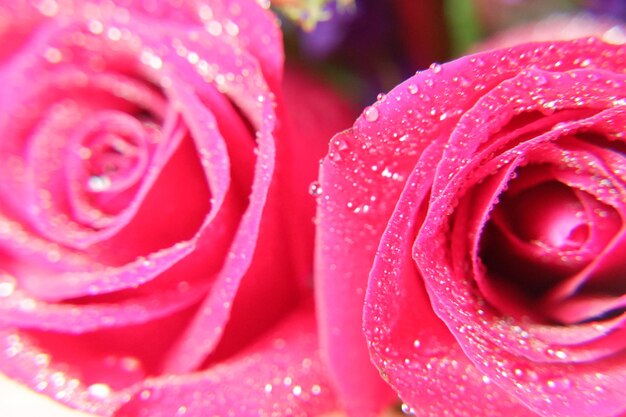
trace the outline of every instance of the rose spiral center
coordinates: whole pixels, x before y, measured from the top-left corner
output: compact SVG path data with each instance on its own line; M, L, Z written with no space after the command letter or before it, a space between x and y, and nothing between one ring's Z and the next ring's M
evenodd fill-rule
M529 315L540 321L567 323L601 319L614 308L606 304L606 308L596 310L588 300L606 299L621 295L621 289L614 290L619 268L605 268L620 260L609 253L621 226L621 220L617 210L596 196L592 188L568 184L559 178L558 168L549 164L531 164L517 170L515 179L510 180L507 189L499 197L499 201L493 209L485 226L481 237L479 258L485 268L485 275L481 282L486 298L505 313ZM593 306L600 305L593 300Z
M70 180L70 194L74 196L71 200L76 218L97 228L103 226L103 215L115 215L128 206L128 202L133 198L149 164L150 154L150 138L156 138L158 129L138 120L131 115L122 112L109 110L98 114L84 122L75 132L73 140L75 152L71 154L67 169Z
M506 223L505 227L510 228L522 241L550 250L574 250L580 248L589 235L588 221L581 203L573 191L559 182L551 181L523 191L513 196L506 196L504 201L496 209L499 213L494 214L496 218L503 218Z
M80 149L80 156L85 159L87 169L89 174L87 184L87 188L94 193L118 190L126 187L139 177L145 164L145 156L131 138L126 137L113 133L103 133L95 136L86 147Z

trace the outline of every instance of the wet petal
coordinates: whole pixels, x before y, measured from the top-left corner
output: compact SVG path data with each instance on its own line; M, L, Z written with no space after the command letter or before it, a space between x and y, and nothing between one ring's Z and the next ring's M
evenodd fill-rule
M502 397L487 411L497 416L507 412L549 415L566 412L575 416L598 412L598 404L602 403L601 415L614 415L623 409L620 370L623 366L621 319L564 327L503 315L480 295L472 278L472 256L477 256L479 238L489 213L517 170L532 162L552 164L541 141L566 144L568 136L597 129L608 140L617 138L621 119L624 48L588 39L568 43L534 44L467 57L417 74L365 110L352 129L335 137L322 167L318 247L319 299L322 330L342 394L358 398L371 382L363 371L350 374L360 356L363 368L368 360L351 349L349 358L333 346L360 346L358 315L363 305L360 295L373 259L374 265L367 290L364 321L371 354L383 377L418 414L422 404L433 404L433 409L475 413L472 403L447 399L426 400L422 397L443 388L420 373L426 360L413 351L412 343L428 347L424 356L446 360L440 379L454 379L467 370L460 389ZM608 169L591 167L570 178L568 173L575 171L578 158L573 158L570 166L559 161L546 177L578 191L568 197L593 211L592 199L621 212L621 186L614 187L616 194L602 191L599 181L581 181L582 176L614 177ZM602 251L594 245L619 230L611 226L604 232L576 240L578 249ZM417 234L413 254L418 270L401 253ZM429 302L442 323L428 317L429 308L418 301ZM478 198L478 210L472 214L470 197ZM503 305L513 296L499 293ZM370 399L370 411L377 402ZM420 290L420 274L425 288ZM570 387L578 394L568 395Z
M166 416L178 415L192 416L204 416L208 413L218 415L256 416L261 415L292 416L303 416L319 415L335 410L336 403L319 356L313 309L306 309L292 315L256 343L234 357L210 369L192 374L149 379L134 387L133 398L113 415L117 417Z

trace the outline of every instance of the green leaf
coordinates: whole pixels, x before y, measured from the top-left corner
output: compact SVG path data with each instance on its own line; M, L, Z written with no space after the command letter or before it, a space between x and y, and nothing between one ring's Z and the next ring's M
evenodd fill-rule
M471 46L482 38L482 31L474 6L474 2L470 0L445 0L445 9L446 19L450 37L452 52L456 57L465 52Z

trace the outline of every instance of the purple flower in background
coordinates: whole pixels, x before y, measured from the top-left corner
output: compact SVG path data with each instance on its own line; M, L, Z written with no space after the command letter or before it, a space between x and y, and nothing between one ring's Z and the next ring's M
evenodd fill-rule
M584 5L587 9L594 13L611 15L612 17L624 20L626 20L626 3L622 0L585 0Z
M341 79L341 85L345 88L359 101L364 103L372 101L379 92L388 90L395 84L413 74L416 70L425 68L432 62L446 59L448 54L446 30L441 2L429 0L417 3L412 0L396 0L385 2L374 0L355 0L355 7L333 14L332 19L319 23L313 32L308 32L296 29L295 34L298 58L307 64L317 66L330 64L334 76ZM337 74L337 67L351 74L346 82L345 73ZM328 7L336 8L332 2Z

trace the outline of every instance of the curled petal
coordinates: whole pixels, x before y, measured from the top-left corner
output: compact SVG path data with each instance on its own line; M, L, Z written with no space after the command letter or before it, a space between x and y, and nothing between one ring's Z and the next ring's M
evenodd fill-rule
M335 410L336 403L319 357L313 310L306 309L295 313L253 345L236 356L208 370L193 374L149 379L134 387L133 398L115 413L115 417L168 416L182 414L189 416L204 416L208 413L218 415L259 416L303 416L320 415Z

